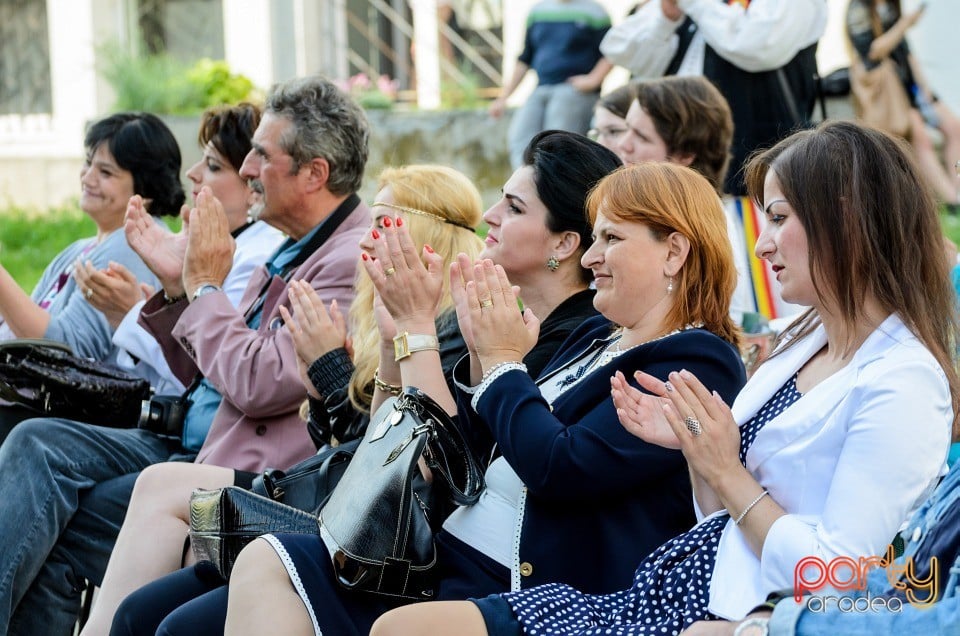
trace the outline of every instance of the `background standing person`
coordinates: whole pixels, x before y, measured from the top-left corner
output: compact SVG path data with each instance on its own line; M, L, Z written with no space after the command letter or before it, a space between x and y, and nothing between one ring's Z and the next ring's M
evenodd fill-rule
M867 72L889 58L893 63L910 106L908 137L927 181L939 198L955 215L960 209L960 199L954 175L954 165L960 158L960 121L944 102L934 93L926 81L919 63L910 50L906 38L909 31L923 15L926 6L923 2L914 12L902 13L900 0L851 0L846 14L846 31L856 59L850 60L854 64L860 64ZM937 129L944 135L941 159L926 126Z
M522 106L513 114L508 133L508 144L512 169L521 167L523 150L537 132L554 129L585 134L589 128L593 110L603 80L613 66L602 57L599 48L600 42L610 26L610 19L605 9L595 0L542 0L533 6L527 18L524 48L517 62L512 76L490 108L490 114L497 118L503 114L506 101L518 87L530 68L537 73L538 85Z
M634 75L647 78L665 75L703 75L717 86L729 103L734 122L733 155L724 190L727 194L744 195L746 190L741 171L748 156L757 149L768 147L800 127L808 126L816 97L816 46L826 27L828 10L826 0L650 0L607 34L600 47L603 54L612 62L625 67Z

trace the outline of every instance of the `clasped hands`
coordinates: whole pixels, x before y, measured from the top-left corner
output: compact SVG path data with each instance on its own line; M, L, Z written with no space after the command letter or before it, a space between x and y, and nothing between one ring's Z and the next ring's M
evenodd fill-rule
M167 296L171 298L184 296L191 297L198 288L205 284L222 285L232 267L235 242L230 233L229 224L221 203L212 193L209 187L204 186L196 198L194 209L184 205L181 212L183 227L180 233L174 234L159 225L146 211L142 198L135 194L128 203L124 229L130 246L159 279Z
M742 469L739 459L740 431L729 408L715 391L711 392L689 371L670 372L666 382L641 371L635 372L634 377L647 394L630 385L619 370L611 379L611 392L620 422L630 433L646 441L663 447L681 450L692 469L700 475L712 486L732 470ZM688 418L698 422L700 427L688 425Z

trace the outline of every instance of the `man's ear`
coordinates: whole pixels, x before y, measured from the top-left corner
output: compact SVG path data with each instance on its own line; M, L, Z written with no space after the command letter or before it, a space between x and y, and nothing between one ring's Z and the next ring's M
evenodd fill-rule
M566 231L561 233L554 245L554 249L552 255L562 261L575 255L581 246L581 238L578 233L571 231Z
M666 239L668 250L666 259L664 265L664 271L665 275L671 277L676 275L685 263L690 251L690 243L688 238L679 232L672 232Z
M319 190L326 187L329 179L330 167L328 161L324 158L314 158L309 163L302 166L301 170L307 170L307 189L311 192Z

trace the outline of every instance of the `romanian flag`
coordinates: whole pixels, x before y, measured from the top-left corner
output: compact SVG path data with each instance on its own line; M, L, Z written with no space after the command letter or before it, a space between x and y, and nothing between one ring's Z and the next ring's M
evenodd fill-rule
M756 256L753 251L765 221L760 210L748 196L734 198L735 208L739 217L744 236L744 244L746 248L755 303L758 312L769 319L780 317L778 306L777 293L775 289L776 282L767 263Z

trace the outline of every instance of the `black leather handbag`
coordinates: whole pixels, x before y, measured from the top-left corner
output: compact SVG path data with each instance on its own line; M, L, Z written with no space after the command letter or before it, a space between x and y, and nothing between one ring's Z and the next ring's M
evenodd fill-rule
M192 494L190 502L190 535L191 545L197 560L214 562L223 578L228 578L237 557L244 546L261 535L274 532L315 534L317 530L317 515L322 505L326 502L343 473L360 439L351 443L323 450L286 471L270 469L255 478L251 490L233 486L211 490L198 489Z
M373 416L360 445L334 491L319 513L319 533L329 553L338 583L344 588L417 601L432 600L436 591L435 579L436 553L430 516L432 499L441 484L458 505L471 505L477 501L484 486L482 473L459 430L444 410L418 388L407 387L400 396L387 400ZM432 484L425 479L419 465L421 456L432 473Z
M147 381L99 363L75 356L67 345L47 339L18 339L0 343L0 398L36 411L40 415L66 418L103 426L129 428L137 426L143 401L149 399L151 389Z
M433 596L435 556L433 534L446 514L446 498L457 504L473 505L483 489L483 475L458 428L441 407L419 389L407 388L401 396L387 400L375 413L363 439L325 450L286 472L267 471L253 483L257 493L235 487L194 491L191 500L191 543L198 560L212 561L226 579L241 549L253 539L267 533L319 533L330 550L339 583L350 589L425 601ZM424 478L417 464L422 456L433 474L432 484Z

